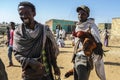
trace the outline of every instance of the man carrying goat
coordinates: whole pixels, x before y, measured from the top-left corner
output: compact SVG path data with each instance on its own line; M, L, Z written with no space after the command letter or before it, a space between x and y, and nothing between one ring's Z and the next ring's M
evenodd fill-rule
M103 51L101 42L98 29L93 19L88 19L90 13L90 9L87 6L83 5L79 7L77 7L76 12L77 10L79 22L76 24L75 35L75 42L74 55L72 61L74 64L74 80L89 80L89 76L91 71L92 68L93 70L93 63L95 66L96 73L100 79L101 80L106 80L106 78L104 68L103 55ZM92 43L93 46L94 44L94 46L92 50L89 50L88 43L90 43L91 45L91 41L84 37L86 39L83 39L82 35L86 33L86 32L90 32L91 34L94 38L95 43ZM87 45L83 45L86 44L85 41L85 40L88 41ZM86 34L85 36L87 36Z

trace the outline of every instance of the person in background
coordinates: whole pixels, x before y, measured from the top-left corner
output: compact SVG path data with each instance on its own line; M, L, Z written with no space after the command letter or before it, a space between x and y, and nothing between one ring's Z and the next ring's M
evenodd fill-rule
M64 41L65 39L65 30L61 28L63 27L60 26L59 35L59 40L58 38L57 43L60 47L64 47L65 45Z
M64 41L62 37L62 36L61 34L57 41L57 45L60 47L64 47L65 45Z
M75 44L74 55L72 60L74 64L74 80L89 80L89 76L92 69L92 66L94 63L95 67L96 73L100 79L101 80L106 80L105 72L104 69L103 54L102 46L100 38L98 29L96 25L93 20L88 18L90 14L90 10L87 6L83 5L79 7L78 6L76 10L78 14L78 17L79 21L76 25L75 33L76 32L81 31L85 32L89 31L93 36L95 39L97 43L97 47L98 45L99 46L99 49L98 48L98 46L96 49L98 49L98 50L94 51L93 52L93 53L90 57L85 55L84 51L79 51L81 52L76 53L78 48L82 47L80 48L82 48L83 45L79 43L83 43L80 41L82 40L76 37L75 38ZM91 57L92 59L90 62L89 58ZM91 62L92 61L94 62ZM93 64L90 64L91 63Z
M66 33L64 29L60 26L59 34L59 38L61 36L64 41L66 37Z
M25 1L21 2L20 2L18 6L18 11L20 18L21 19L23 23L18 27L15 30L14 35L14 39L13 48L15 57L17 61L21 64L22 68L22 79L25 80L54 80L54 75L57 76L61 77L60 76L60 70L57 64L57 57L59 53L59 50L54 37L51 31L48 26L42 24L37 22L34 18L36 15L36 9L34 5L31 2ZM54 74L53 73L54 70Z
M9 41L8 44L9 42L8 49L8 55L9 63L8 67L13 66L12 56L13 48L13 40L15 27L15 23L14 22L10 22L10 39L7 40ZM8 35L9 35L9 34L8 33Z
M60 25L57 25L56 28L56 41L59 39L59 35Z
M5 44L8 46L9 46L10 36L10 28L9 27L5 28L8 30L6 30L7 40Z
M109 33L107 29L108 28L106 28L103 34L104 34L104 46L108 47L109 34Z

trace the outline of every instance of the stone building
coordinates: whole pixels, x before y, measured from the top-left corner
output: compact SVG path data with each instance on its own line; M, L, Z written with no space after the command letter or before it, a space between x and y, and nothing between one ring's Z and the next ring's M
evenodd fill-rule
M99 23L98 26L99 29L102 30L107 29L105 28L110 29L111 29L111 23Z
M112 22L111 35L112 35L111 38L113 39L120 40L120 17L116 17L118 18L112 18Z

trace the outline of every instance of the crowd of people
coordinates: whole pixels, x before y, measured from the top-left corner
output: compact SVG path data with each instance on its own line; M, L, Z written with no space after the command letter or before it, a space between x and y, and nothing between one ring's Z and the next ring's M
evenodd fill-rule
M42 24L36 21L34 18L36 15L36 9L34 5L30 2L22 1L24 2L20 2L18 6L18 10L19 16L22 22L21 26L20 24L15 30L15 24L14 22L10 22L10 27L7 27L7 41L6 43L8 47L8 58L9 62L8 67L14 66L12 59L12 53L14 53L15 59L21 64L22 72L22 80L55 80L53 75L58 76L58 79L60 80L61 71L58 65L57 58L59 54L59 47L64 47L65 45L66 33L64 29L63 29L61 25L57 25L56 28L56 38L54 38L54 36L48 26ZM74 40L73 39L74 45L73 58L71 59L73 63L74 67L73 68L74 80L89 80L90 73L93 68L94 65L95 67L96 73L100 79L101 80L106 80L105 70L104 69L103 54L102 45L98 29L94 21L88 18L90 15L90 10L87 6L84 5L77 7L76 11L78 14L78 22L76 26L75 30L73 34ZM84 41L82 36L85 32L89 32L94 38L94 43L95 45L94 50L90 50L90 52L88 49L88 45L93 45L93 43L91 43L86 45L85 49L83 49L83 43ZM5 77L0 78L0 80L8 80L4 65L1 60L0 64L0 67L3 66L0 70L1 73L1 70L4 74L0 75ZM86 51L84 50L86 50L91 53L90 55L86 55ZM108 43L106 39L105 42L105 46L108 46ZM87 37L85 36L83 37L85 38Z

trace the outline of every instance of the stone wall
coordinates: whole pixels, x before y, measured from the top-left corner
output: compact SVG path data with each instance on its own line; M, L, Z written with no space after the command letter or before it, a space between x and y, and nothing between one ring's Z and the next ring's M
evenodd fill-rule
M120 18L114 18L113 17L112 22L111 35L111 39L120 40Z

